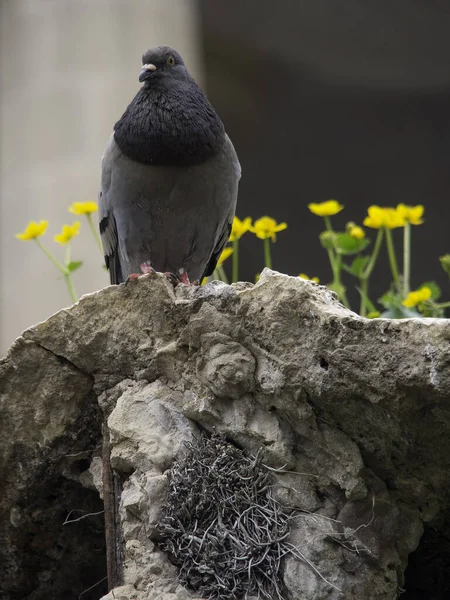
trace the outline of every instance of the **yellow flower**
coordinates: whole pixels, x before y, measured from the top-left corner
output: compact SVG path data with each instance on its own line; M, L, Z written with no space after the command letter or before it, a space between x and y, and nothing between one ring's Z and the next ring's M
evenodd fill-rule
M70 206L68 210L73 214L77 215L90 214L97 211L98 207L97 203L90 201L85 202L75 202Z
M236 215L233 220L232 228L230 236L229 241L233 241L238 240L242 237L243 234L249 231L251 225L252 219L248 217L241 221Z
M419 225L423 223L422 217L424 212L424 205L410 206L406 205L402 203L397 205L397 211L404 219L406 221L413 225Z
M385 208L385 227L389 229L395 229L393 228L403 227L405 223L405 220L402 214L395 209L391 208Z
M287 224L283 222L279 224L272 218L267 216L264 216L257 220L254 224L249 226L249 231L253 232L258 238L263 239L271 238L274 243L276 240L276 233L277 233L287 228Z
M403 214L396 209L389 207L382 207L375 205L373 205L368 208L368 216L364 219L363 224L368 227L379 229L383 227L390 229L404 226L405 220Z
M218 260L217 265L217 266L221 266L229 256L233 253L233 248L229 247L226 247L222 252Z
M384 211L380 206L373 205L368 208L368 216L364 219L363 224L368 227L378 229L384 226Z
M314 203L308 204L309 210L314 214L321 217L328 216L332 216L338 213L345 207L336 200L332 199L321 203Z
M381 313L378 311L372 311L367 314L367 318L371 319L378 318L379 318Z
M407 297L402 303L406 307L411 308L417 306L418 304L427 300L431 297L432 293L429 287L425 286L415 291L410 292Z
M318 277L313 277L311 278L307 275L303 273L301 273L298 275L301 279L308 280L312 281L318 284L320 280Z
M63 225L61 233L54 236L54 240L62 245L66 244L74 237L79 234L80 222L75 222L71 225Z
M349 228L348 233L351 237L360 240L358 239L362 239L365 237L365 233L362 227L355 225L353 225L353 226Z
M18 239L26 241L40 237L45 234L48 226L48 221L43 220L38 223L34 221L30 222L22 233L18 233L15 237Z

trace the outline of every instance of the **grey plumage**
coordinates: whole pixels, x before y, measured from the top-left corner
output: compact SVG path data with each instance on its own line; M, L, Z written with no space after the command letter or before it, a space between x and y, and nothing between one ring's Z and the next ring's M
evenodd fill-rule
M131 273L141 273L141 264L146 263L157 271L178 274L183 269L191 281L199 281L213 272L220 254L228 240L236 205L240 167L233 145L224 131L222 123L200 89L188 73L179 54L169 47L157 47L146 52L143 57L144 68L140 76L145 83L116 125L102 160L102 177L99 198L100 228L107 266L110 271L111 283L122 283Z

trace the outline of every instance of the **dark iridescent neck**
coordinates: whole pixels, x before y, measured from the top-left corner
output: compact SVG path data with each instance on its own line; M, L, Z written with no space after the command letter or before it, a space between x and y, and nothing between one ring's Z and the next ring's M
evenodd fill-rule
M192 79L186 78L179 81L175 80L143 86L115 126L115 139L121 151L131 159L144 164L163 165L190 165L200 163L217 154L222 146L225 135L223 125L201 90Z

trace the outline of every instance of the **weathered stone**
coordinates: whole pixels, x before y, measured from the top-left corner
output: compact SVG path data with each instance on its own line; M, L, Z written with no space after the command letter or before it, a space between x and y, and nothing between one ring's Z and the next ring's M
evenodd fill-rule
M103 596L101 600L140 600L143 595L138 593L133 585L126 585L124 586L117 587L105 596Z
M333 293L312 283L265 270L257 285L217 283L198 288L180 285L174 290L163 276L145 276L128 286L111 287L89 296L24 333L3 363L2 402L5 435L0 442L5 487L1 505L8 530L8 545L18 549L7 557L16 566L33 555L22 541L33 521L32 505L22 493L31 480L51 463L53 489L61 478L73 485L101 488L99 459L100 427L92 424L93 389L108 420L112 447L111 462L123 480L119 514L124 542L123 586L109 593L104 600L182 600L193 597L178 582L176 569L158 548L157 526L166 502L168 469L200 428L224 433L228 439L253 454L264 448L263 462L274 471L277 483L272 493L293 513L291 537L292 553L284 558L282 569L286 600L396 600L404 583L403 574L410 553L417 547L424 528L438 532L442 541L450 537L450 324L448 319L366 320L341 307ZM13 585L31 600L48 587L48 566L26 584L23 578ZM90 432L90 443L74 439L72 428L87 418L84 435ZM13 599L9 588L16 577L11 566L4 586L6 600ZM26 449L20 469L11 470L19 448ZM38 528L39 536L56 534L43 521ZM42 452L60 441L64 450L58 454ZM73 455L79 454L84 465L81 473Z
M92 392L93 378L34 342L20 338L12 347L7 357L0 362L0 541L0 598L19 598L27 599L75 597L103 577L106 565L103 553L94 562L91 557L103 546L102 515L97 515L75 522L62 524L88 514L102 512L102 506L97 493L82 487L81 480L86 472L100 438L100 415L95 396Z
M129 472L138 469L143 472L161 473L168 469L184 442L190 440L195 432L195 427L187 419L171 406L171 400L175 393L159 381L149 384L141 381L133 388L127 389L120 397L108 420L113 448L111 455L111 464L120 471Z
M208 333L201 337L202 346L197 361L197 373L200 379L217 397L238 399L247 392L253 391L254 387L255 358L245 347L220 333Z

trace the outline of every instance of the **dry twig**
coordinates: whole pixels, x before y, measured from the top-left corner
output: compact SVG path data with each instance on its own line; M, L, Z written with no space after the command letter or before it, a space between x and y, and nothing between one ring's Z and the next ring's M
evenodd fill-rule
M261 463L261 452L255 457L249 457L219 436L215 435L210 438L204 436L188 445L185 457L172 466L170 478L170 489L166 515L160 526L162 540L161 547L180 570L180 581L205 597L217 600L233 600L251 595L272 600L282 600L278 575L282 556L286 551L284 540L289 536L289 517L271 496L270 491L273 481L270 473Z

